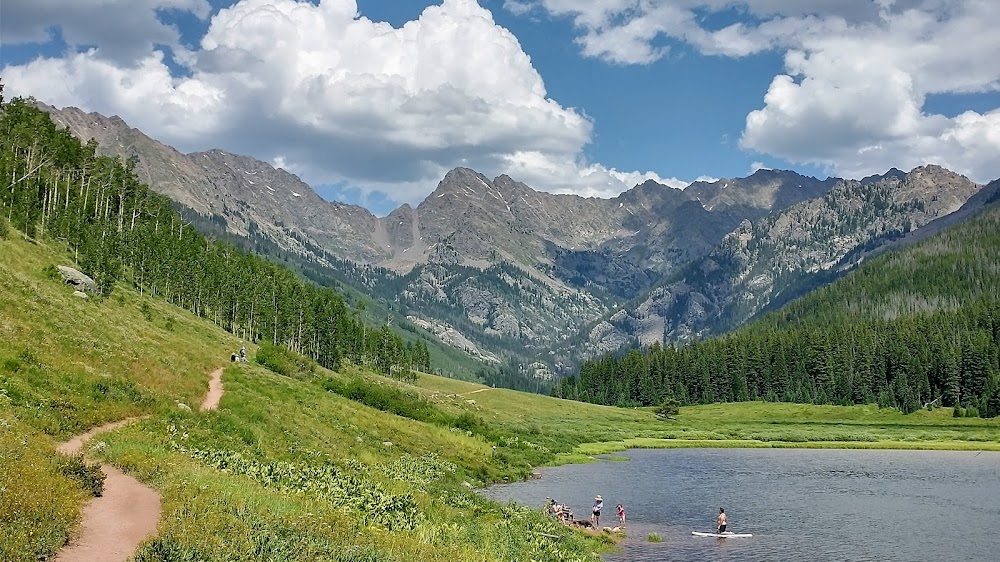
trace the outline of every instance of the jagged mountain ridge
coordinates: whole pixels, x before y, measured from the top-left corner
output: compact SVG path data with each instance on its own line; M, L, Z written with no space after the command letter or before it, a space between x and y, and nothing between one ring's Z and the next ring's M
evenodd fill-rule
M255 159L218 150L184 154L149 137L137 129L132 128L119 117L105 117L97 113L86 113L76 108L58 109L40 103L57 124L66 127L84 141L95 140L101 154L137 159L136 173L155 190L170 197L184 207L204 216L224 219L227 230L237 235L246 236L258 231L286 250L304 254L310 251L302 242L308 240L338 256L347 256L357 261L376 261L384 256L370 234L377 229L378 219L363 207L325 201L296 176Z
M157 190L200 214L222 216L233 233L246 235L252 221L276 237L284 228L313 240L338 257L404 272L418 263L452 261L479 266L502 258L528 268L544 263L559 268L560 252L611 252L626 256L639 267L662 273L713 245L744 218L753 218L795 202L817 196L831 188L833 180L820 181L790 172L759 171L749 178L693 183L690 190L677 190L649 181L610 200L540 192L503 174L492 180L472 170L458 167L443 178L436 190L415 208L405 204L381 219L359 206L325 201L297 177L261 161L219 150L185 154L152 139L118 119L73 108L58 109L42 105L56 121L84 140L95 139L103 153L126 157L137 156L139 174ZM439 250L434 245L444 242L450 251Z
M620 303L641 297L653 286L659 290L688 266L717 251L746 220L754 224L775 212L825 195L842 181L835 178L820 180L785 171L759 170L749 177L696 183L681 191L648 181L610 200L539 192L505 175L492 179L463 167L446 174L433 193L414 208L406 204L380 219L361 207L325 201L296 176L254 159L217 150L184 155L128 127L122 120L76 110L47 108L56 120L84 139L95 138L104 153L138 157L140 172L151 186L239 236L263 236L282 249L328 267L333 258L358 263L338 276L376 299L382 299L417 322L456 331L487 353L530 359L542 355L552 365L571 365L578 357L549 356L548 350L579 338L580 331L611 315ZM629 322L599 322L602 345L627 343L651 331L648 324ZM886 177L863 179L862 185ZM886 176L900 176L895 169Z
M859 264L867 252L892 243L934 221L943 220L967 204L982 207L980 186L965 177L937 166L921 166L906 174L893 169L885 175L839 182L827 195L797 204L756 221L745 220L714 249L653 289L647 297L593 326L588 343L590 355L615 350L631 338L638 338L641 344L683 342L733 329L761 312L805 293L811 288L843 274Z

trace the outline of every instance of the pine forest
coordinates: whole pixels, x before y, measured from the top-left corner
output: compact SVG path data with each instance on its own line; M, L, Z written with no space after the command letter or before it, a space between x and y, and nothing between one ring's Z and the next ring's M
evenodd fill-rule
M425 342L406 343L386 326L375 328L366 326L335 291L308 283L286 269L224 243L205 239L172 206L171 201L140 182L134 172L135 162L96 155L97 143L83 144L68 131L58 129L47 115L28 100L14 99L0 109L0 179L0 235L8 223L30 238L45 237L63 242L75 258L78 267L93 278L106 298L118 282L132 283L140 292L165 300L213 322L247 341L272 342L309 357L326 367L338 368L343 360L368 365L380 373L400 378L412 377L411 368L430 370L429 354Z
M618 406L652 406L671 399L683 404L757 400L841 405L875 403L910 413L921 407L956 406L956 415L1000 416L1000 203L994 202L978 216L913 245L876 258L840 280L728 334L678 347L654 344L649 348L587 361L576 376L564 379L554 393L566 398Z

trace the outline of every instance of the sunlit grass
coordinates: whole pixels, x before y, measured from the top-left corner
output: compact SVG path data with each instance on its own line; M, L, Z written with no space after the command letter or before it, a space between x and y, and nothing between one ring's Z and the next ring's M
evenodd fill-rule
M55 442L107 421L140 416L144 419L91 441L87 455L113 463L161 492L164 507L157 536L141 548L136 560L222 559L231 560L594 560L603 543L567 530L530 509L501 506L477 496L469 487L507 477L521 477L531 467L514 451L496 453L484 436L382 412L323 390L321 378L335 375L321 370L313 381L280 376L253 365L229 365L229 354L240 345L236 338L186 312L119 286L109 299L77 300L70 288L42 273L46 266L68 263L60 253L42 245L0 240L0 487L0 560L36 560L57 550L66 540L86 498L80 486L57 472ZM309 483L299 490L273 480L268 469L335 466L342 483L388 503L359 507ZM208 372L225 363L225 393L218 411L200 414L196 409L207 388ZM393 510L395 505L414 507L407 526L366 522L368 515ZM220 469L201 457L236 455L246 460L240 471ZM421 475L421 465L454 467L429 478ZM538 541L536 532L559 535L560 541ZM381 384L395 383L369 373L355 372Z

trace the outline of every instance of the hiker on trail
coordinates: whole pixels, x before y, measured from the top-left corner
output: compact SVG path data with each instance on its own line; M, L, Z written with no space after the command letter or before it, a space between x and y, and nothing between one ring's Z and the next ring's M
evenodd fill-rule
M246 363L247 358L247 354L245 345L242 345L240 351L239 350L239 355L241 362Z
M618 503L616 507L617 509L619 524L620 527L625 527L626 517L625 510L622 504Z
M594 528L599 528L599 520L603 506L603 499L601 495L597 495L595 498L595 502L592 511L592 521Z
M718 529L719 534L726 532L727 524L727 517L725 513L724 508L720 507L719 514L717 519Z

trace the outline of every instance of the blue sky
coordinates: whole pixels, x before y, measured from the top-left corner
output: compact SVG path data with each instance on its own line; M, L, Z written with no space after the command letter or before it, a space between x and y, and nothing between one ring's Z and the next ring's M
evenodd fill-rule
M853 177L929 163L941 164L983 182L1000 177L1000 40L989 24L1000 20L1000 3L977 0L608 0L357 0L321 0L307 4L286 0L8 0L0 7L0 73L9 93L34 96L50 103L119 115L151 136L186 151L220 148L251 155L297 173L327 198L363 204L381 215L404 202L419 203L449 168L463 164L491 176L507 173L539 190L608 198L648 178L678 188L696 179L746 176L758 167L788 168L811 175Z

